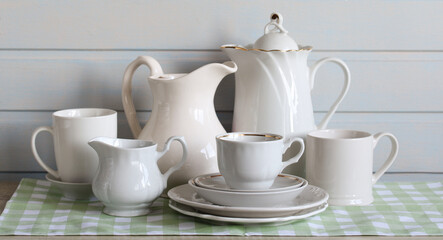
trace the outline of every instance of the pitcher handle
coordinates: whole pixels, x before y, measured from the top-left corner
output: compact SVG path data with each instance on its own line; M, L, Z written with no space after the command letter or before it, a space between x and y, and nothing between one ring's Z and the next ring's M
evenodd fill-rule
M379 179L387 170L393 163L398 153L399 146L398 141L394 135L390 133L385 132L382 132L378 133L373 136L374 140L373 141L373 149L375 148L378 142L383 136L387 136L391 141L392 146L391 147L391 152L388 158L385 162L375 174L373 174L372 180L372 184L375 184Z
M170 145L174 140L180 142L182 146L183 150L183 153L181 161L176 164L168 169L163 175L163 182L165 189L167 186L167 181L171 174L181 168L184 164L187 158L187 155L188 151L186 142L183 136L173 136L169 138L165 144L162 152L159 152L159 157L158 155L157 161L165 154L169 151L170 147Z
M349 69L345 63L341 59L330 57L327 58L324 58L316 62L310 69L310 78L311 90L313 89L314 85L314 81L316 74L318 70L324 63L329 62L333 62L339 65L343 71L345 75L345 83L340 95L338 98L331 107L328 112L317 127L317 129L325 129L330 120L332 116L336 111L339 105L347 93L348 92L351 80L351 75Z
M156 75L162 75L163 71L160 65L154 58L147 56L139 56L133 61L129 64L125 71L123 79L122 95L122 99L124 111L128 121L130 128L134 138L138 138L139 135L142 129L139 122L138 122L132 96L132 78L134 73L138 67L142 65L146 65L150 70L151 76Z
M304 140L302 138L296 137L292 137L290 138L284 142L283 151L284 154L294 142L298 142L300 145L300 151L293 157L283 162L283 167L282 165L281 171L288 166L292 164L297 163L304 152L305 148Z
M36 160L40 166L53 176L58 179L60 178L59 172L46 165L40 157L37 151L35 143L36 138L39 132L46 131L50 133L54 138L54 132L52 128L50 127L38 127L33 133L31 139L31 146L32 152Z

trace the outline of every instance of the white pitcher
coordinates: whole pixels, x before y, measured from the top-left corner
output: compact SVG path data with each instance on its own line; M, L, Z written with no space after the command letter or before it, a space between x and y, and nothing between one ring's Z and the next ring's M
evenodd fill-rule
M349 89L350 79L350 71L342 60L335 58L325 58L318 61L310 68L307 64L307 58L313 47L299 47L295 41L290 37L282 25L283 19L279 13L272 13L270 22L265 27L265 34L252 45L245 47L237 45L224 45L220 48L238 65L238 70L235 75L236 80L233 128L234 132L270 132L282 135L288 138L293 137L306 137L307 133L313 130L325 128ZM345 75L345 83L340 95L324 118L320 122L318 127L315 123L310 91L313 89L316 72L325 62L334 62L341 67ZM298 164L298 175L304 176L304 167Z
M124 110L133 134L135 138L157 142L165 142L169 136L177 135L185 137L188 145L189 153L189 159L182 168L169 177L168 188L184 184L190 179L199 175L218 172L215 136L226 132L216 115L213 101L216 89L222 79L227 75L233 73L237 70L236 64L231 62L207 64L188 74L164 74L160 65L154 58L147 56L140 56L128 65L124 76L122 94ZM147 65L150 70L149 84L154 100L150 117L143 129L136 117L136 113L132 98L131 85L133 73L140 65ZM177 162L181 153L179 146L173 144L170 151L159 161L159 169L164 172Z

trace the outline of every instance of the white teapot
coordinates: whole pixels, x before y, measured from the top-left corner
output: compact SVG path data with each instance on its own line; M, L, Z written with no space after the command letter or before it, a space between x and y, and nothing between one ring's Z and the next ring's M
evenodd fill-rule
M271 20L265 27L264 35L252 45L245 47L231 44L220 47L238 66L238 71L236 72L234 116L232 130L236 132L270 132L282 135L288 138L293 137L306 137L307 133L313 130L325 128L349 89L350 81L350 71L342 60L335 58L325 58L318 61L310 68L307 64L307 58L313 47L299 47L295 41L290 37L282 25L283 19L279 13L271 13ZM326 115L320 122L318 127L315 123L310 91L313 89L316 72L325 62L333 62L339 65L345 73L345 83L341 93ZM298 174L304 176L304 166Z

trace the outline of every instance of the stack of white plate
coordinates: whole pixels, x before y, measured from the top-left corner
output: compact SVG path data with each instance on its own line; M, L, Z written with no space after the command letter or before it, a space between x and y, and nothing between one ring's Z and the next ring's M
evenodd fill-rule
M230 189L226 184L222 175L218 174L210 174L196 177L192 179L186 184L171 189L168 193L170 200L169 206L173 209L183 214L204 219L216 221L246 224L284 222L288 222L309 217L324 211L327 207L328 193L322 189L308 184L306 180L296 176L283 174L279 175L270 189L262 190L242 190Z

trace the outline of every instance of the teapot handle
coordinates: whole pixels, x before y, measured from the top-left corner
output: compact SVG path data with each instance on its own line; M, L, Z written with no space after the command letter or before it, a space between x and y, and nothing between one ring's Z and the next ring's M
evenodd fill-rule
M150 76L157 75L162 75L163 71L160 65L154 58L147 56L139 56L133 61L129 64L125 71L123 79L122 95L122 99L124 111L134 138L138 138L139 135L142 129L139 122L138 122L132 96L132 78L134 73L138 67L142 65L146 65L150 70Z
M314 81L316 74L318 70L324 63L329 62L333 62L339 65L342 69L345 75L345 83L339 97L338 98L331 107L328 112L317 127L317 129L325 129L330 120L332 116L336 111L338 107L339 103L340 104L347 93L348 92L351 80L351 75L349 69L345 63L345 62L340 59L331 57L327 57L329 58L324 58L318 61L311 67L310 68L310 78L311 90L313 89L314 85Z
M165 144L162 152L158 152L158 156L157 161L165 154L169 151L171 142L174 141L179 141L181 144L183 149L183 153L181 161L176 164L168 169L163 175L163 180L164 188L168 187L167 186L167 181L171 174L181 168L184 164L187 158L187 151L188 153L186 141L183 136L172 136L167 140Z

